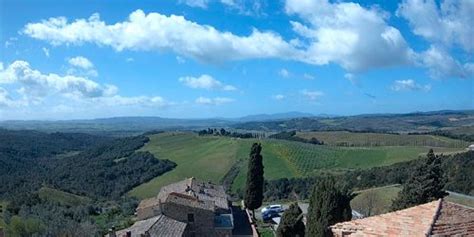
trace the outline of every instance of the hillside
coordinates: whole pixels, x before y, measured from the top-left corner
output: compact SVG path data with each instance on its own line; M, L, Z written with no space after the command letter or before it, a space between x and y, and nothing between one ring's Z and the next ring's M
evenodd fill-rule
M439 111L420 113L398 114L382 114L366 115L344 116L325 118L311 117L313 118L300 118L272 121L259 121L236 124L231 127L238 129L258 130L273 131L293 130L304 131L329 131L339 130L362 131L393 132L400 132L404 133L411 132L427 132L439 130L447 130L461 127L474 125L474 111L469 110L467 111Z
M326 145L339 146L425 146L440 147L463 148L469 147L470 143L465 141L458 140L440 136L428 135L389 134L379 133L357 133L345 131L330 131L326 132L298 132L295 136L307 139L316 138L321 141L323 141Z
M141 198L149 197L156 194L161 186L189 177L194 177L221 183L229 170L234 169L238 172L232 186L232 190L236 191L243 188L246 175L246 162L251 144L257 139L239 139L216 136L199 136L193 133L180 132L178 133L163 133L150 136L150 141L140 151L147 151L158 157L171 160L178 165L175 169L133 189L129 194ZM262 143L266 180L272 180L281 178L302 177L309 176L322 172L343 172L354 169L366 169L379 166L384 166L403 161L412 160L427 152L430 147L416 146L401 147L397 146L367 147L340 147L322 146L282 140L270 139L258 140ZM460 148L435 147L435 152L457 152Z

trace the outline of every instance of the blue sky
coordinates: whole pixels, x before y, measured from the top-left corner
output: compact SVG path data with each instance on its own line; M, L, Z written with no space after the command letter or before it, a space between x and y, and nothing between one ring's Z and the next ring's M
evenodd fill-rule
M117 1L2 0L0 6L0 120L15 119L63 119L123 116L156 116L186 118L221 117L235 117L253 114L295 111L343 115L367 113L398 113L447 109L474 109L474 42L473 16L474 0L449 1L409 0L400 1L376 0L358 2L315 0L247 1L243 0Z

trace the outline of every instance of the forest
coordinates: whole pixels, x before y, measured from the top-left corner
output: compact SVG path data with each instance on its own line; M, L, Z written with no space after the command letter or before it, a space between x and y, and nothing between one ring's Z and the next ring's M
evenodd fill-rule
M0 130L0 137L2 147L0 151L0 199L8 203L4 217L8 227L6 232L15 235L28 235L32 233L39 233L56 236L64 232L75 230L85 230L76 234L103 231L105 226L100 227L94 217L113 219L118 216L125 216L133 214L137 201L131 198L123 198L122 195L134 187L174 168L176 164L168 160L159 160L150 153L146 152L134 152L148 142L148 137L140 136L114 139L103 137L81 134L55 133L50 134L30 131L14 131ZM40 198L38 192L42 187L46 187L62 191L70 194L87 197L89 201L79 205L70 205ZM115 224L113 220L108 220L107 225Z

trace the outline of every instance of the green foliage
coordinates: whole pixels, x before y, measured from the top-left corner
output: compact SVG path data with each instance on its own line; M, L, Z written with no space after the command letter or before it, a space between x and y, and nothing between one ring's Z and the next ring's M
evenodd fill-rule
M45 228L44 224L38 219L30 218L22 218L18 216L13 216L11 219L6 232L8 236L17 237L26 237L36 235L40 235L44 234Z
M435 156L433 150L430 150L427 155L426 162L417 167L412 175L403 186L402 190L392 204L392 210L399 210L433 201L446 196L446 194L443 190L445 182L440 158Z
M336 184L334 178L330 177L317 181L313 189L310 201L307 218L308 220L308 236L316 237L323 236L331 236L331 232L329 226L333 225L339 222L350 220L352 217L352 213L350 205L350 201L354 196L347 188Z
M269 136L269 138L280 139L292 141L302 142L305 143L309 143L317 145L324 145L324 142L317 139L318 138L312 137L307 137L309 138L304 137L296 136L296 131L292 131L286 132L288 131L285 131L275 134Z
M278 237L304 237L305 233L305 226L302 220L303 218L303 211L299 208L298 203L292 203L286 211L283 214L279 225L277 229L276 233Z
M250 159L248 165L247 180L246 187L246 191L244 199L245 207L251 210L258 209L262 205L263 197L264 174L263 159L262 155L260 154L262 149L261 144L255 143L251 146Z

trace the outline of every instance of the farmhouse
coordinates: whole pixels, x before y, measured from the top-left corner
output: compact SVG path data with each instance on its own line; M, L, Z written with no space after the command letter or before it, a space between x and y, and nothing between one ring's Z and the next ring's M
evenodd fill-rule
M134 225L129 228L115 232L111 231L108 236L110 237L135 236L232 236L232 232L234 225L232 210L223 186L217 185L207 182L200 181L194 178L186 179L185 180L162 187L159 193L156 197L144 200L139 205L136 212L138 220Z
M347 236L466 236L474 234L474 209L458 204L452 203L442 199L432 202L405 209L398 211L380 215L336 224L330 227L334 236L338 237Z

